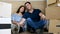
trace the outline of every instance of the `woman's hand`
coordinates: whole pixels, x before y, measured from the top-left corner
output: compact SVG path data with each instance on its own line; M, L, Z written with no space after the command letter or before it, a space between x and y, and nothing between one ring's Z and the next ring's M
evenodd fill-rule
M22 18L19 24L22 28L24 25L24 23L26 19L24 18Z
M12 24L18 25L19 23L18 22L14 20L13 22L12 20Z
M19 24L22 28L24 25L24 23L19 23Z

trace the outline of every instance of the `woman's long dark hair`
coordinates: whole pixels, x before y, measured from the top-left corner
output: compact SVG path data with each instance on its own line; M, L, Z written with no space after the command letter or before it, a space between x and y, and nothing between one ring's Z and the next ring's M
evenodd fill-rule
M25 6L23 5L21 5L18 9L16 13L19 13L21 8L24 7L24 11L20 13L24 14L25 12Z

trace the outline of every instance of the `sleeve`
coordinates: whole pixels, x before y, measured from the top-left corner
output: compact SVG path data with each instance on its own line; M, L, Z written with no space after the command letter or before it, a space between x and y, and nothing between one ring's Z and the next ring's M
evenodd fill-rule
M40 14L42 12L39 8L38 11Z
M14 20L15 16L13 15L11 15L11 20L15 21Z
M23 18L27 19L28 17L28 13L26 12L23 16Z

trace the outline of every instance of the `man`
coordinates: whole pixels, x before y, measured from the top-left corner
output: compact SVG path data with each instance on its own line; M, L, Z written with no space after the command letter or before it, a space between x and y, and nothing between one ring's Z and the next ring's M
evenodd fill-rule
M23 17L20 23L20 26L23 26L24 24L24 20L25 22L27 19L27 24L31 27L35 29L35 30L39 28L40 28L42 31L45 24L46 24L45 22L45 18L44 14L40 11L42 10L37 9L33 9L31 3L30 2L26 2L25 4L27 11L23 16ZM43 32L39 33L41 34Z

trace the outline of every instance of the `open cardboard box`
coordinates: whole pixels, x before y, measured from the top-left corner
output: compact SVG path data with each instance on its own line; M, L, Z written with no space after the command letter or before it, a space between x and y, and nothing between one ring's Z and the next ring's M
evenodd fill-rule
M57 0L47 0L47 5L49 5L57 2L55 1Z

